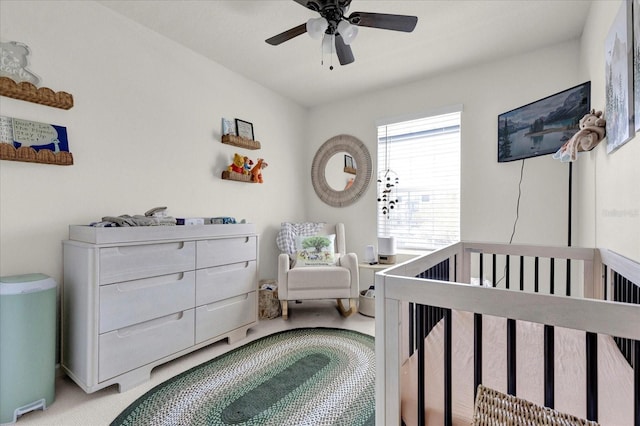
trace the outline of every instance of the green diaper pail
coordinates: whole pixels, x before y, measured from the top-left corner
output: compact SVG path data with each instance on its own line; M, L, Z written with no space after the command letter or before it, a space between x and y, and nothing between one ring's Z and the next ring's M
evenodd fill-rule
M42 274L23 275L0 277L0 424L13 424L21 414L37 409L45 409L53 403L55 396L55 345L56 323L56 282L51 278Z

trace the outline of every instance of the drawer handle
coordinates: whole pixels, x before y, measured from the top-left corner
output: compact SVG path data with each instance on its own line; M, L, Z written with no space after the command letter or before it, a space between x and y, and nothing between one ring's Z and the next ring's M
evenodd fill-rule
M241 272L249 268L254 261L247 261L243 262L240 262L232 264L220 266L216 266L209 268L205 269L207 275L215 275L222 274L239 271Z
M205 306L205 309L210 312L218 309L227 307L233 304L241 303L247 300L250 294L243 294L235 297L219 301Z
M104 250L112 250L116 252L121 255L125 256L141 254L145 255L148 254L162 252L170 252L178 250L182 250L186 247L185 242L181 241L180 242L168 243L152 244L148 244L133 246L127 246L117 247L110 249L101 249Z
M183 281L185 278L185 273L181 272L170 276L157 277L132 281L121 283L116 284L116 288L118 292L123 293L127 292L140 290L148 288L156 287L160 287L165 285L169 285L179 281Z
M117 336L121 338L125 338L156 328L160 327L170 322L180 321L184 316L184 312L179 312L174 314L159 318L151 320L122 329L116 331Z

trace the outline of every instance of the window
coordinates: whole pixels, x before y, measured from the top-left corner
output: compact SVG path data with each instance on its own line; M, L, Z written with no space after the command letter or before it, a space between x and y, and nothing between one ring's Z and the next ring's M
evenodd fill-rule
M436 249L460 240L460 110L454 112L407 121L383 124L378 126L378 236L395 236L397 247L401 249ZM397 176L397 186L395 180L394 171Z

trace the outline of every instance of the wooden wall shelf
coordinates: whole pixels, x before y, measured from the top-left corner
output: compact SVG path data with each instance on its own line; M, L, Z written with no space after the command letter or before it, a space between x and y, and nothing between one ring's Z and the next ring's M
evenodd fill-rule
M0 95L26 101L67 110L73 107L74 102L71 94L62 91L56 92L46 87L37 88L36 86L28 82L23 82L17 83L13 80L7 77L0 77Z
M236 146L241 147L247 149L256 150L261 148L260 142L243 138L235 135L227 135L222 135L222 143Z
M249 183L256 183L252 180L251 175L249 175L243 174L231 171L226 170L222 172L222 179L227 180L232 180Z
M28 146L24 146L16 149L13 145L6 143L0 143L0 160L18 161L25 162L40 163L58 165L73 165L73 157L71 153L66 151L54 152L47 149L42 149L38 151Z

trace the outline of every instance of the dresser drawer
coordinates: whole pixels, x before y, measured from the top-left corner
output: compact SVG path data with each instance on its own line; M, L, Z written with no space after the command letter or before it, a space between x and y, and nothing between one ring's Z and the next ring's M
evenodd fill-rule
M157 360L194 345L194 309L149 321L129 327L99 335L98 381L103 381Z
M250 292L255 291L257 287L256 276L256 261L245 262L196 270L196 306L213 303L214 302Z
M194 307L195 295L195 271L173 274L100 286L99 332L103 333L189 309Z
M257 321L256 295L256 291L247 294L235 297L204 306L200 306L195 309L196 313L195 338L197 344L217 336L227 333L232 330L251 323Z
M219 239L203 240L197 241L196 269L241 262L245 261L256 260L257 237L253 236L249 237L238 237Z
M190 242L180 242L142 245L101 248L99 252L100 264L100 285L117 282L168 274L195 269L195 241Z

